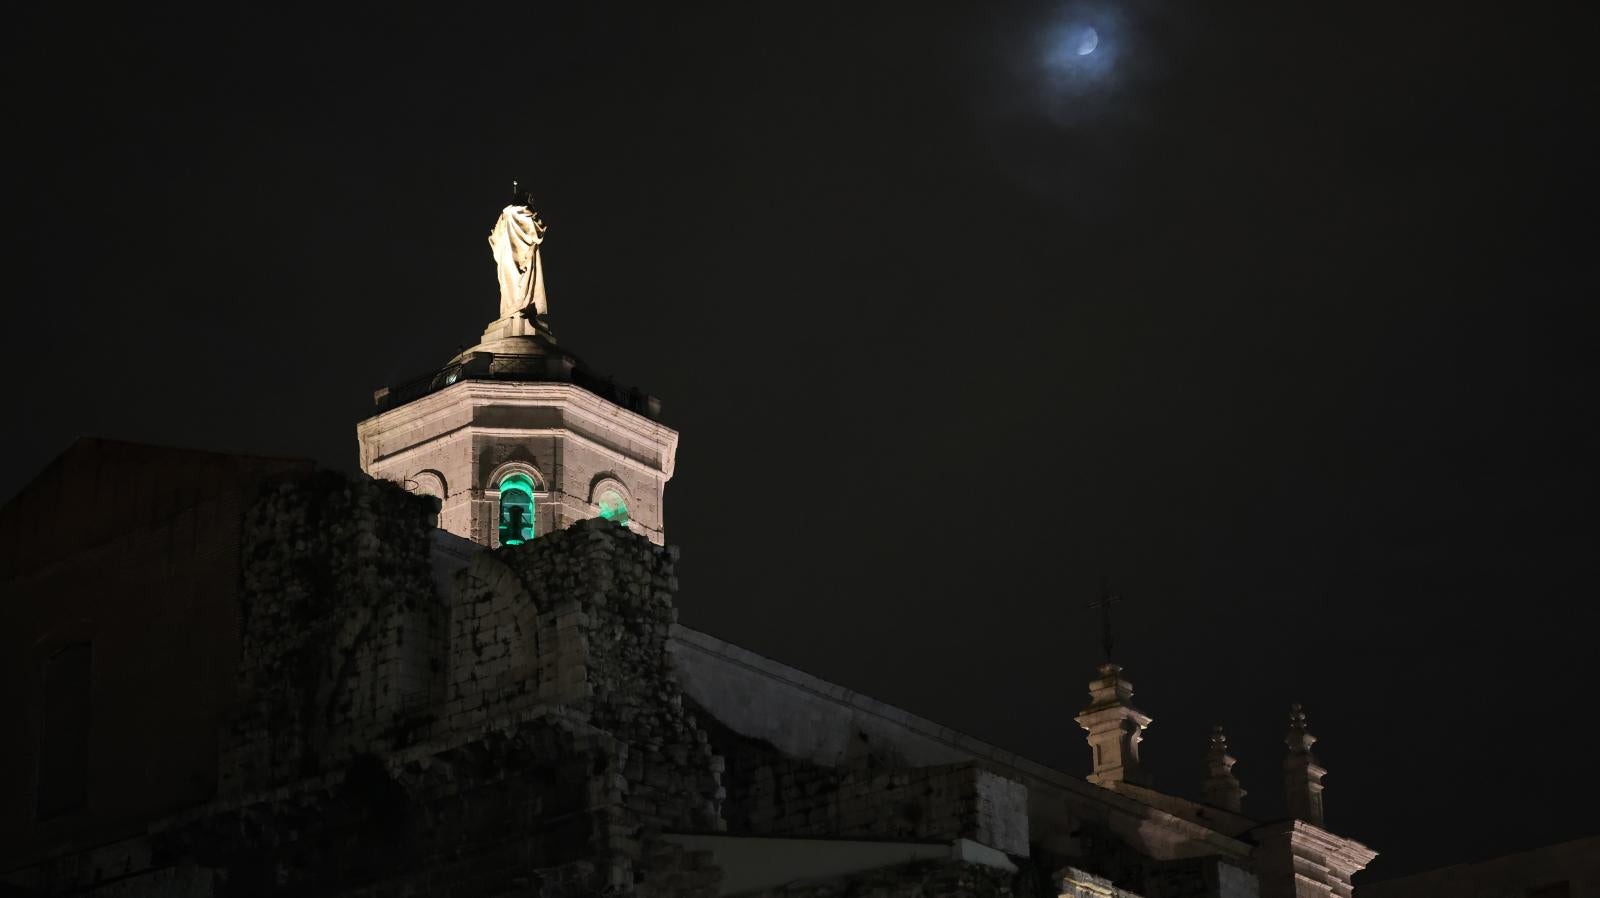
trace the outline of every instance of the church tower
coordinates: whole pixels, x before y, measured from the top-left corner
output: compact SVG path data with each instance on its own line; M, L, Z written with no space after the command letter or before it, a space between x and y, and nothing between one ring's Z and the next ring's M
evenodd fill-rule
M514 193L512 203L503 209L488 239L500 280L500 316L489 324L478 344L455 356L436 372L374 392L377 413L357 426L362 470L371 475L441 499L440 528L490 547L521 543L588 517L605 517L663 543L663 491L673 472L678 433L659 422L659 400L595 374L578 357L559 347L549 327L541 247L547 229L526 193Z

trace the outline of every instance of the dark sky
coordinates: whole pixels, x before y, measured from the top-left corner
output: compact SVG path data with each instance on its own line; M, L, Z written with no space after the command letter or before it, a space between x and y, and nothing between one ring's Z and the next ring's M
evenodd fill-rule
M550 229L544 251L556 333L594 366L660 396L683 439L667 508L669 540L682 545L683 622L1073 772L1089 765L1076 714L1098 658L1091 602L1105 578L1122 594L1119 655L1154 721L1144 747L1162 788L1197 797L1209 725L1225 722L1253 812L1278 814L1286 708L1304 701L1327 768L1329 825L1383 852L1372 879L1593 833L1597 595L1595 336L1585 314L1596 293L1594 75L1584 67L1596 29L1549 4L1145 2L1051 5L653 5L642 11L594 3L338 7L129 4L97 14L69 3L19 6L5 30L13 248L4 345L5 496L80 434L307 457L350 471L372 388L438 367L496 314L496 285L485 237L514 177L531 186ZM1061 75L1041 63L1041 38L1082 18L1100 24L1103 71Z

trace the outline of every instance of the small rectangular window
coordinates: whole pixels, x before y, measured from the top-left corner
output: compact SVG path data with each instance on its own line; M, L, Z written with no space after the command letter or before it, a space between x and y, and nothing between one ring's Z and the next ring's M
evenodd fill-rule
M36 814L41 821L81 810L85 808L89 735L89 704L92 651L89 643L78 643L63 647L45 661L42 672L37 773Z

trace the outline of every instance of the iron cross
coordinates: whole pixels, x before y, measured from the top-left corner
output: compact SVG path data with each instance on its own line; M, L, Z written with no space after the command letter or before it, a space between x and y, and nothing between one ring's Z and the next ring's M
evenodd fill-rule
M1088 605L1092 609L1100 609L1102 616L1102 646L1107 664L1111 662L1113 649L1115 644L1113 634L1111 615L1111 605L1119 601L1121 597L1112 595L1107 591L1103 589L1101 599Z

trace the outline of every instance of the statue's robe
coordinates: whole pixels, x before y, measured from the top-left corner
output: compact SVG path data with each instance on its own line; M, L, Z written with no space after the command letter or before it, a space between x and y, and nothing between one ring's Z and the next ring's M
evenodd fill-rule
M542 232L531 210L524 206L506 206L488 238L497 265L500 288L500 318L507 318L520 313L531 305L536 315L544 315L547 311L542 265L539 250L542 239Z

